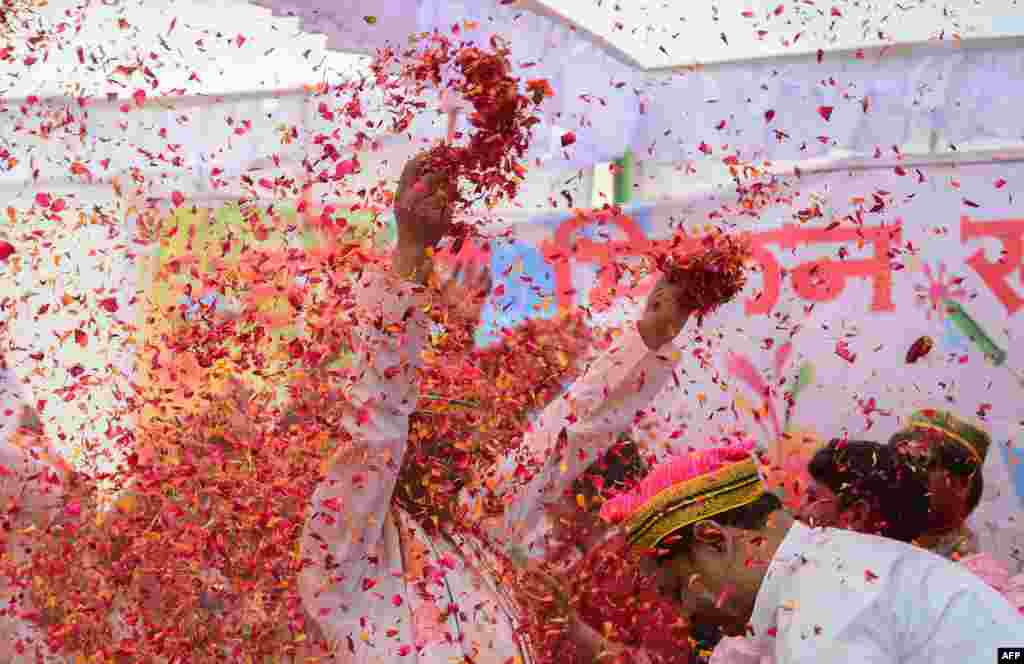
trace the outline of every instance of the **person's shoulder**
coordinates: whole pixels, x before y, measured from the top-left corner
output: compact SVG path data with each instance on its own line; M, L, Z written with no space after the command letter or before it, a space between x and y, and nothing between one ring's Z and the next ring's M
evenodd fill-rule
M968 568L920 547L886 538L845 531L837 540L847 542L847 553L856 553L866 569L865 576L877 576L878 580L891 587L893 593L919 609L926 606L941 614L953 605L976 607L982 613L1003 616L1009 606L1001 594Z
M847 576L857 579L857 584L867 589L885 586L920 588L922 584L937 579L945 579L944 586L972 586L975 579L970 573L948 560L929 551L910 544L888 538L840 529L826 528L816 535L821 545L835 561L841 561Z
M948 563L949 561L923 548L897 540L885 537L841 529L824 529L832 533L832 540L837 547L852 549L862 549L870 551L873 557L884 558L895 560L907 560L922 564L936 563Z

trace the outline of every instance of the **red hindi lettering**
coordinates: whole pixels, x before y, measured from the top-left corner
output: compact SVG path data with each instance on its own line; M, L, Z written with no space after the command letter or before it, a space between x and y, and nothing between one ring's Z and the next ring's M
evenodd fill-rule
M778 303L784 270L767 245L777 245L784 249L793 249L805 245L828 243L848 243L871 244L874 253L871 258L852 260L823 259L804 263L793 270L793 287L801 298L815 302L831 302L840 297L849 278L872 279L872 311L893 311L891 251L894 245L899 246L902 234L899 226L844 228L806 228L788 224L776 230L743 234L750 241L753 258L761 266L762 284L761 292L745 301L746 315L768 315ZM589 262L598 265L598 283L590 293L590 302L608 303L616 297L626 295L637 297L645 295L657 280L656 273L625 293L618 284L623 274L618 262L624 257L647 254L670 240L650 240L632 218L626 215L601 212L590 215L581 213L559 225L552 240L541 243L542 254L553 268L558 308L565 310L573 306L575 292L571 260ZM600 242L573 236L585 227L597 224L621 230L626 239ZM696 238L692 250L700 249Z
M961 216L961 241L965 243L975 238L986 237L998 239L1003 247L1002 255L994 261L987 260L984 249L980 249L965 261L981 278L1006 309L1008 313L1012 315L1024 307L1024 299L1019 296L1008 280L1014 271L1018 271L1020 280L1024 281L1024 219L1014 219L979 222L973 221L967 216Z
M801 264L792 271L793 288L801 298L815 302L831 302L840 297L849 278L864 278L872 280L872 311L893 311L891 251L894 244L898 246L902 235L900 226L891 226L825 229L827 228L805 228L788 223L781 228L752 236L752 245L755 249L755 256L763 267L764 289L760 298L747 302L747 313L767 314L774 308L780 293L781 271L773 256L763 249L764 244L776 244L785 249L794 249L801 245L856 242L860 244L871 243L874 255L868 259L850 260L821 259Z
M758 294L748 299L745 303L745 314L750 315L768 315L777 303L781 293L782 269L775 257L764 245L770 243L771 239L767 233L749 235L752 257L761 266L762 288Z
M618 264L621 258L629 256L640 256L650 251L653 245L637 222L628 215L606 211L599 211L588 214L581 211L557 227L552 240L542 242L540 248L545 259L553 267L556 300L560 310L569 310L574 304L574 295L576 291L573 281L571 260L593 263L599 267L598 284L590 291L590 302L608 303L618 295L641 296L654 285L649 277L627 292L619 292L619 284L622 274ZM574 238L577 232L591 225L606 226L621 231L626 239L596 242L587 238Z

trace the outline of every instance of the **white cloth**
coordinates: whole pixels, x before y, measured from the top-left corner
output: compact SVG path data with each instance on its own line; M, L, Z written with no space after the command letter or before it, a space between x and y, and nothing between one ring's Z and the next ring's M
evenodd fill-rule
M1024 644L1024 619L1001 594L969 571L927 551L897 541L838 529L812 529L795 522L773 559L757 597L751 623L755 648L777 664L831 663L914 664L982 664L996 661L996 648ZM719 646L710 662L741 661L725 657L728 647ZM761 661L767 658L754 656L743 661Z
M360 288L354 344L359 368L348 388L354 408L344 425L353 438L353 450L335 463L316 492L301 544L302 557L312 563L301 573L300 589L308 610L337 649L336 661L363 663L452 662L467 657L478 663L505 664L510 658L526 656L517 642L515 619L489 564L484 543L465 541L455 546L439 537L431 538L406 515L391 506L391 497L407 445L408 419L416 404L416 370L428 328L420 289L388 275L368 272ZM558 496L594 458L615 442L615 434L628 429L638 409L654 397L669 378L675 357L670 348L655 353L648 350L634 329L629 331L565 396L553 402L524 438L523 453L548 462L522 491L507 491L510 517L490 530L501 545L525 529L538 538L543 530L543 505ZM475 509L474 497L467 492L463 497L466 511ZM498 469L499 480L509 479Z

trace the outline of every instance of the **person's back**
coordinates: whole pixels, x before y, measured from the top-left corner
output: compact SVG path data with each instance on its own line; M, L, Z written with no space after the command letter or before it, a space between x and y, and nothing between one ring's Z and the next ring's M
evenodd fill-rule
M765 635L773 641L776 662L900 662L904 664L994 662L997 648L1024 644L1024 618L997 592L964 568L922 549L890 539L838 529L812 529L797 523L783 541L760 590L751 623L769 627Z

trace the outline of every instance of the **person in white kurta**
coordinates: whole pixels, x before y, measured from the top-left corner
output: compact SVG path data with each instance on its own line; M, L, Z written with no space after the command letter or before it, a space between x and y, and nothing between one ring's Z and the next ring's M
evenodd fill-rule
M417 401L415 376L427 324L422 315L424 290L380 273L368 275L361 284L361 314L382 324L362 324L353 336L360 361L358 380L349 385L348 397L354 406L345 423L354 443L339 453L322 485L317 489L302 541L302 555L313 562L303 573L300 585L308 609L328 637L358 662L448 662L471 656L472 661L503 664L521 653L516 634L515 610L498 587L489 545L505 546L515 539L519 552L538 557L547 527L544 505L560 500L566 488L627 430L637 412L653 399L671 376L675 356L670 345L656 352L649 349L635 326L627 326L616 343L568 392L550 405L524 437L524 454L547 461L525 487L508 493L504 522L490 526L488 542L457 536L453 542L427 535L405 512L391 509L391 498L406 446L408 419ZM476 512L475 497L465 490L461 499L467 519ZM398 325L408 311L404 334L386 333L388 327ZM498 468L499 480L511 481L510 473ZM511 459L506 467L510 472L519 461Z
M757 596L750 622L751 638L724 640L711 656L712 664L841 662L883 664L979 664L996 661L997 648L1024 643L1024 619L1003 596L965 568L919 548L890 539L832 528L812 529L795 521L775 554Z
M433 226L441 231L415 249L436 245L448 229L435 218L417 224L402 196L415 188L400 185L398 209L399 241L391 271L367 269L358 285L353 335L356 368L350 382L342 388L351 407L342 424L353 440L337 452L322 483L315 491L301 540L301 555L307 564L298 584L307 610L336 649L335 661L364 663L463 662L503 664L526 661L529 655L520 640L514 605L500 587L492 546L507 551L514 541L518 552L541 556L546 504L562 500L564 490L629 428L635 416L666 385L678 357L670 343L688 316L677 306L665 306L636 325L627 325L617 341L564 396L551 403L523 439L524 454L542 462L542 469L520 489L505 491L506 517L486 527L487 536L429 537L410 516L392 506L392 497L407 445L409 418L417 403L416 373L429 324L424 312L429 294L419 282L399 279L400 265L416 264L403 255L403 233ZM465 518L478 516L480 495L465 489L458 506ZM494 471L498 482L511 480L517 460Z

